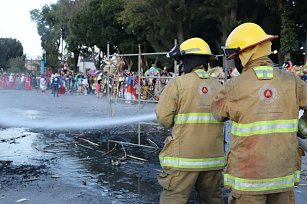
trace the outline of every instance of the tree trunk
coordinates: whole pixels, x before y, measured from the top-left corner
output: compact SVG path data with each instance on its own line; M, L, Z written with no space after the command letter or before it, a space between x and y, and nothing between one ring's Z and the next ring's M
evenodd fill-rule
M184 35L182 21L177 21L177 37L180 45L184 40Z
M225 45L226 40L228 36L234 27L235 26L237 25L237 11L238 3L237 1L231 2L227 1L227 3L225 0L225 4L232 4L230 5L229 5L227 10L226 11L225 10L226 14L231 14L229 15L225 15L225 18L221 17L222 37L222 45Z

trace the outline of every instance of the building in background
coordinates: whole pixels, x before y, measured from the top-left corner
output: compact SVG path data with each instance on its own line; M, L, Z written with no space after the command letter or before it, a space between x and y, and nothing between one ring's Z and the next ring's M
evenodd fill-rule
M26 59L25 62L25 66L27 70L32 71L40 71L40 62L41 60Z

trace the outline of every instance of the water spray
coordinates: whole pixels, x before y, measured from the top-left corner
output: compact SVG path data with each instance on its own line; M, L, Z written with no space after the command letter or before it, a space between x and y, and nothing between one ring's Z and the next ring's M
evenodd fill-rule
M19 127L39 129L58 130L75 130L94 129L98 129L117 126L121 126L129 124L133 124L144 121L155 121L156 117L155 113L148 113L150 114L145 114L133 116L116 117L108 118L99 118L95 117L95 118L90 117L84 118L75 118L77 119L71 118L54 119L38 118L30 118L14 116L10 115L11 116L6 116L1 113L0 120L0 126L7 127Z

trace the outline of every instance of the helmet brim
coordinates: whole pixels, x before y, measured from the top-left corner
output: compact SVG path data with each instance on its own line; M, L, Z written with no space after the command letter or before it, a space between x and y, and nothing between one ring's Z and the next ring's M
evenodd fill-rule
M227 60L235 58L236 56L245 51L248 49L255 47L257 45L267 41L271 41L276 39L280 37L276 35L272 35L274 36L270 35L270 37L268 34L269 37L266 38L256 43L243 48L240 48L239 52L231 54L232 55L226 56L226 58Z

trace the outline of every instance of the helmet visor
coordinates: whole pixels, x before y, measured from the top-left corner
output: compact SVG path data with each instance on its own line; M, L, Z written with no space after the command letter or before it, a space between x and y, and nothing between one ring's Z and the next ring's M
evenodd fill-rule
M166 57L167 55L167 58L170 58L178 61L182 55L181 56L181 52L180 49L178 45L176 45L167 53Z

